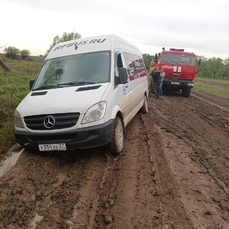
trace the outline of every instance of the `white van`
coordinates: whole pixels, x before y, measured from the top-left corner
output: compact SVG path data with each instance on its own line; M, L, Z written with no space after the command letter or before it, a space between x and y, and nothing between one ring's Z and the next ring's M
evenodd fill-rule
M84 38L60 43L53 47L44 62L36 79L30 81L30 87L31 91L23 100L16 109L15 114L15 135L16 139L21 146L25 148L46 151L68 150L80 148L89 148L109 144L112 154L119 154L123 149L125 127L141 108L143 113L148 113L148 87L146 71L143 58L138 48L126 41L115 35L105 35L103 36Z

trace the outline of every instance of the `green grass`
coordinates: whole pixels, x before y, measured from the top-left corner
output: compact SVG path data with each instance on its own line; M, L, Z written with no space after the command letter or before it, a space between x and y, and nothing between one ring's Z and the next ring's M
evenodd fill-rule
M202 80L210 82L215 82L229 84L229 80L228 79L224 79L220 78L222 79L217 78L213 78L199 77L194 78L197 80Z
M0 153L7 151L15 142L14 135L14 113L15 109L22 99L28 94L29 90L29 80L35 78L40 68L42 63L37 61L33 61L11 60L4 57L4 61L11 70L11 72L6 72L0 67Z
M228 89L217 86L209 85L198 82L195 82L194 90L197 90L205 92L209 94L215 95L225 99L229 100L229 91Z

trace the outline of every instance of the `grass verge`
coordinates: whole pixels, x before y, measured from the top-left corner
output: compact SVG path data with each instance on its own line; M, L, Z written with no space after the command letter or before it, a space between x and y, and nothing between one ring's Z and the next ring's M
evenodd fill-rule
M198 80L202 80L208 82L214 82L218 83L229 84L229 80L227 79L212 78L201 77L197 77L194 79Z
M208 85L206 82L206 84L202 82L195 82L194 90L197 90L205 92L212 95L218 96L227 100L229 100L229 92L228 88L223 88L219 86L215 85Z
M11 72L5 72L0 66L0 154L7 151L15 142L14 135L14 113L15 109L22 99L28 94L29 90L29 80L35 78L41 66L41 62L33 61L29 61L11 60L4 57L4 61L11 70Z

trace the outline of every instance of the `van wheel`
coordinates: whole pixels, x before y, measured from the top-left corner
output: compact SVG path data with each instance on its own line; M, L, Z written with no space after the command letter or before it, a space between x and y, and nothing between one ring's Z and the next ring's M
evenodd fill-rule
M185 97L189 97L191 92L191 88L189 87L187 88L183 88L182 91L182 96Z
M143 105L141 109L141 111L143 114L147 114L148 112L148 99L145 95L144 97L144 101Z
M116 117L114 125L112 140L110 144L109 145L110 152L114 155L118 155L123 150L124 142L124 131L122 122L120 118L118 117Z

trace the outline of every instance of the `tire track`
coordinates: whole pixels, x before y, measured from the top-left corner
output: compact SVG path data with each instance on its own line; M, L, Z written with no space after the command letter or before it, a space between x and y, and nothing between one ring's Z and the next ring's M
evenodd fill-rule
M195 92L191 94L191 97L195 97L197 99L202 101L203 102L218 108L223 111L227 111L228 113L229 109L229 102L222 100L224 99L219 99L219 98L208 95L205 94L197 91L193 91Z
M181 199L184 204L188 214L194 223L195 228L207 228L207 226L212 225L217 228L220 224L222 228L228 228L228 204L224 201L228 199L228 168L226 164L229 141L224 132L224 127L219 126L216 130L207 122L202 118L201 114L207 112L213 108L211 107L207 109L205 105L193 99L184 100L183 98L177 98L176 102L171 97L165 97L163 101L157 101L153 100L151 106L150 120L154 120L162 139L164 140L164 148L166 153L166 157L173 173L181 194ZM217 110L217 116L225 115L224 111ZM200 107L202 108L201 112L194 112ZM199 210L194 208L199 205ZM198 181L203 184L197 185ZM166 124L171 116L171 120ZM215 200L215 196L220 197ZM194 109L185 109L191 107ZM193 170L187 170L191 167ZM179 164L176 160L181 161ZM189 209L193 209L193 213Z
M162 228L181 228L192 229L193 227L192 223L189 219L189 217L185 210L179 194L177 185L173 177L174 175L171 170L168 159L165 154L165 148L163 145L163 137L160 132L160 128L152 122L150 121L149 116L142 116L143 122L148 133L149 145L150 148L149 152L151 152L150 156L150 160L154 162L154 165L156 173L155 182L157 185L158 195L160 198L162 217Z
M190 112L185 112L187 104L193 104L193 100L186 100L186 102L181 105L180 101L176 104L170 102L170 98L166 98L164 102L163 107L156 107L153 112L157 114L152 117L159 126L167 131L172 133L179 138L184 140L187 144L193 148L193 155L191 156L193 160L197 160L204 165L206 169L211 168L214 170L210 172L216 179L216 174L222 177L214 180L222 187L222 181L226 182L224 186L229 186L227 174L227 164L225 164L225 159L227 162L227 155L229 142L228 137L224 134L225 127L219 126L216 128L212 127L203 117L202 119L202 114L206 111L208 112L210 108L207 109L205 105L200 102L195 105L199 110L198 107L202 107L202 111L197 113L192 111L188 110ZM223 173L218 173L219 167L221 171L223 169L226 171ZM223 115L219 113L215 113L216 117L217 116ZM166 119L162 118L166 116ZM211 160L212 157L215 160ZM161 111L163 113L161 116ZM183 101L183 98L180 99ZM217 181L221 180L221 182Z
M124 151L110 163L110 168L106 178L104 185L103 191L100 196L104 196L103 203L100 207L100 211L101 216L97 224L97 228L101 227L101 222L105 222L105 228L132 228L158 228L162 224L161 207L159 198L157 188L153 179L154 170L152 170L152 164L149 159L148 151L147 136L145 129L140 119L140 115L136 115L138 116L131 122L127 128L127 131ZM108 191L105 194L104 190Z

